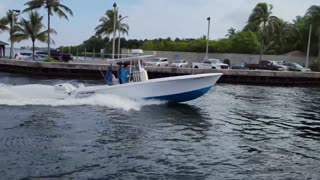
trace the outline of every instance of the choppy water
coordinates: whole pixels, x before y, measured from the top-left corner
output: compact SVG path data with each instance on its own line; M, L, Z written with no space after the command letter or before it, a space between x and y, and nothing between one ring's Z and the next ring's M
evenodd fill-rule
M23 92L30 93L28 89L23 89L25 84L33 84L52 85L66 81L29 78L0 73L0 179L42 178L107 179L320 179L320 89L314 88L290 88L232 85L218 85L203 98L183 104L170 105L157 102L136 102L119 97L94 97L79 101L72 99L66 101L60 100L25 98ZM3 92L11 88L19 89L21 96L9 96ZM91 81L69 81L74 84L83 83L89 85L95 83Z

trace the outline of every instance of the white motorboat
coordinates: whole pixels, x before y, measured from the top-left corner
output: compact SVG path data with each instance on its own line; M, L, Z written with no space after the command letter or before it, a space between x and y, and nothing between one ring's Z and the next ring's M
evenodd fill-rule
M170 102L181 102L193 100L203 95L208 92L222 75L222 73L214 73L190 75L152 79L149 80L147 72L142 66L142 60L149 56L138 56L134 57L114 60L111 60L115 62L130 63L130 82L123 84L118 84L113 82L113 85L104 85L84 87L84 86L76 88L69 84L60 84L55 86L55 90L61 92L67 96L79 98L102 94L105 95L111 94L126 97L132 99L152 99Z

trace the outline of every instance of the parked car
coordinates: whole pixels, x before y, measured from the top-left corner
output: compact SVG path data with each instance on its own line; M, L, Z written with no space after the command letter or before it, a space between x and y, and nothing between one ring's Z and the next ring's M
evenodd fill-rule
M157 57L159 58L153 58L155 59L148 60L144 63L146 67L147 66L151 66L162 67L167 67L169 66L169 62L167 58L161 57Z
M231 68L232 69L248 69L247 63L243 61L242 62L238 62L238 63L232 65Z
M282 67L278 70L283 71L288 71L288 66L284 65L284 61L271 61L273 64L274 65Z
M283 66L278 65L278 64L271 61L265 60L260 61L258 64L247 64L248 69L255 70L255 69L266 70L283 70Z
M30 52L19 52L15 54L15 59L20 60L24 60L32 55L32 53Z
M229 69L229 65L227 64L222 63L219 59L203 59L201 63L197 63L197 62L192 63L192 68L207 69Z
M185 60L175 60L171 65L171 67L177 67L184 68L188 67L188 62Z
M305 68L299 64L297 63L293 63L289 62L291 63L285 63L283 64L287 66L289 71L296 71L307 72L312 70L308 68Z
M33 55L29 56L23 59L25 60L29 60L33 61L31 60L38 61L43 61L48 58L46 57L48 56L42 55L34 55L34 59L33 60Z

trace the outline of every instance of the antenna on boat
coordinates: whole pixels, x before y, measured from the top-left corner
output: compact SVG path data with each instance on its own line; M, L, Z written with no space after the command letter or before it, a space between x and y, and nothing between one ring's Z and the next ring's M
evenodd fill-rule
M99 67L99 71L106 82L108 83L108 82L101 69Z

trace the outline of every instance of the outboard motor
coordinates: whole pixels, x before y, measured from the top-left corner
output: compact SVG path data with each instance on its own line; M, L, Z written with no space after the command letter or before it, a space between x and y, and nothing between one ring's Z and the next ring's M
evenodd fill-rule
M66 83L62 84L58 84L54 86L56 92L68 94L70 94L76 89L73 85Z

